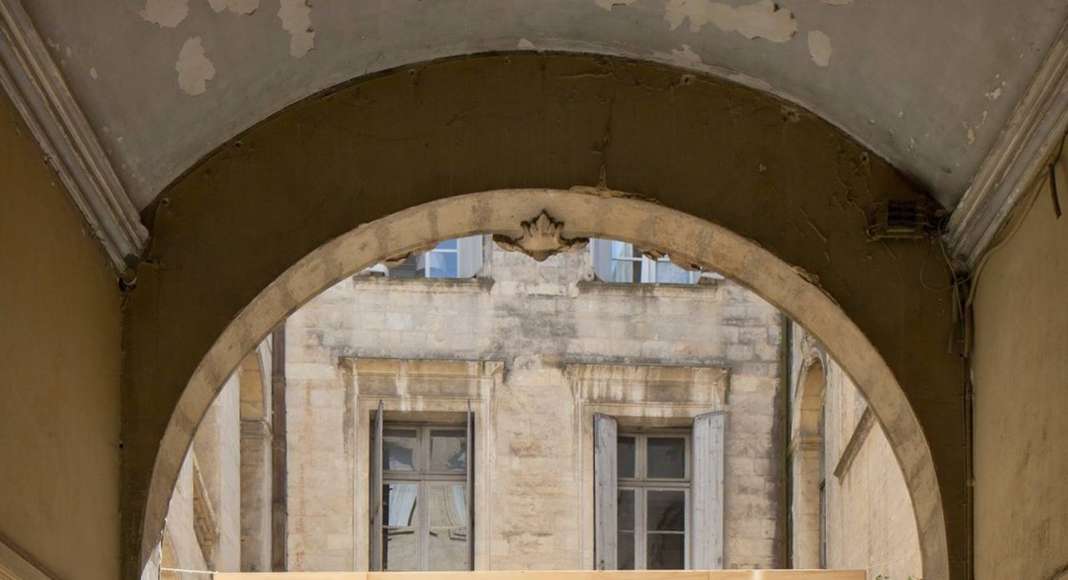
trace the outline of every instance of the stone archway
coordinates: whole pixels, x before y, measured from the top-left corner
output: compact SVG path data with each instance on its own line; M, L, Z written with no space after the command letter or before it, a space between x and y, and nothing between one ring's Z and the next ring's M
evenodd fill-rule
M792 419L789 455L791 474L791 510L792 526L791 565L795 568L815 569L823 567L825 538L823 522L822 481L825 472L824 451L824 400L826 388L826 368L821 354L815 349L810 348L805 352L798 378L794 400L798 408Z
M155 544L176 474L199 421L224 380L282 318L340 279L385 258L402 255L439 240L481 233L494 234L536 248L547 242L587 237L615 238L672 254L673 259L717 270L750 288L788 314L820 340L862 390L885 429L907 479L919 528L925 577L931 580L949 579L945 520L933 457L921 427L897 379L877 349L834 301L800 272L752 242L710 222L618 192L586 189L572 190L529 189L492 191L456 196L419 205L362 226L327 243L300 260L259 293L222 332L193 373L167 426L153 469L141 533L141 563ZM543 213L552 218L546 228L531 227L530 222Z

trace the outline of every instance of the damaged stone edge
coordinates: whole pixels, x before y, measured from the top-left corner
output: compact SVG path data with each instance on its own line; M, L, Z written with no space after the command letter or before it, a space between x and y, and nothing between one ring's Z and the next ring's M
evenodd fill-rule
M148 232L85 116L19 0L0 0L0 85L9 96L44 153L47 162L56 173L72 200L84 216L94 237L102 244L119 276L127 282L148 238Z
M975 178L950 218L948 226L947 240L955 255L969 268L976 267L996 234L1006 221L1012 209L1041 173L1068 128L1068 22L1066 22L1053 42L1046 56L994 146L982 164Z

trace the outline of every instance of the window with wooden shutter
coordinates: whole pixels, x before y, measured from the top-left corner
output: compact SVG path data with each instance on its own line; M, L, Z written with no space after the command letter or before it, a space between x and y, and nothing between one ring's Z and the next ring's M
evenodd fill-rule
M724 488L726 415L722 411L698 415L693 422L693 480L692 487L693 507L691 545L692 552L691 567L695 569L722 569L724 560Z

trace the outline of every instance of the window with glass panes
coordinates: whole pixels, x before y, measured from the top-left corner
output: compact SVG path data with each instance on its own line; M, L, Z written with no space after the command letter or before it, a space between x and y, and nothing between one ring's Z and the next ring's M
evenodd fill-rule
M609 282L691 284L695 284L700 277L700 272L686 270L672 263L666 256L656 259L645 256L631 244L615 240L595 240L592 246L595 254L604 253L601 257L595 256L595 260L598 264L598 275L604 280Z
M680 433L624 433L617 437L617 529L618 569L683 569L687 568L689 498L690 492L689 435Z
M382 569L387 571L408 570L471 570L467 543L469 539L467 493L467 451L466 432L464 426L414 425L385 423L382 433Z

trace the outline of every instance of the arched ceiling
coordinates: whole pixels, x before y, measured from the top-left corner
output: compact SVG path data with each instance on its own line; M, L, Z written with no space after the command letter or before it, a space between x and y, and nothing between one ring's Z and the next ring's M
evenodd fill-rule
M167 184L224 141L289 104L344 81L381 70L444 57L489 51L539 50L591 52L654 60L721 75L793 100L847 131L921 184L947 207L956 205L1068 16L1068 1L1052 0L653 0L126 0L119 2L71 2L67 0L22 1L139 209L146 207Z

